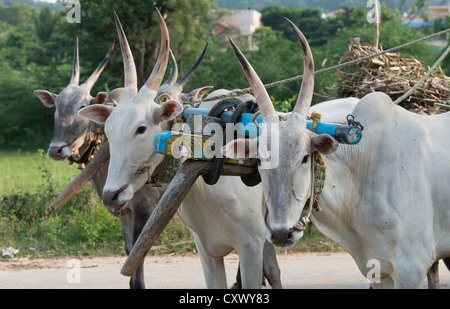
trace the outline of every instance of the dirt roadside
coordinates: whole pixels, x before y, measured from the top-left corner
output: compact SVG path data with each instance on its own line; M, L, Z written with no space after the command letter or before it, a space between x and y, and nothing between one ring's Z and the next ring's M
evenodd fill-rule
M21 258L0 261L0 289L32 289L36 288L61 289L127 289L129 278L121 275L120 270L126 258L121 256L119 257L92 257L70 258L34 259ZM369 284L359 271L350 255L344 252L337 253L296 253L278 253L278 261L282 274L283 287L288 289L299 288L334 288L367 289ZM145 263L145 268L146 287L150 289L160 288L167 289L175 288L180 289L201 289L206 287L199 258L195 253L190 255L147 256ZM228 287L230 287L234 282L238 264L238 255L230 254L225 259L225 263ZM440 266L440 281L442 289L450 289L450 273L441 261ZM426 282L421 286L426 287Z

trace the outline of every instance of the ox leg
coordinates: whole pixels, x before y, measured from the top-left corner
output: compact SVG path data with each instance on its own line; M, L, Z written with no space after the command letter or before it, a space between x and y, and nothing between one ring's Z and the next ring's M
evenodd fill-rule
M202 266L207 288L210 289L227 289L227 281L224 262L223 257L218 258L208 255L201 242L195 233L193 233L197 250L198 251Z
M132 212L132 227L133 225L132 234L132 244L134 245L147 221L156 205L158 200L160 197L158 190L148 185L144 185L140 190L136 192L132 200L133 211ZM145 289L144 270L144 265L143 261L137 270L130 280L130 289Z
M251 244L246 244L242 246L238 246L237 250L239 254L239 261L241 277L242 285L242 289L259 289L262 287L263 269L263 244L259 245L256 241Z
M236 281L231 288L232 289L242 289L242 282L240 270L240 262L238 265L238 268L236 276Z
M273 245L266 240L264 245L263 256L263 269L264 275L273 289L281 289L282 287L280 276L281 272L278 264L275 251Z
M427 273L427 270L423 268L420 263L414 263L414 261L410 261L406 264L404 260L394 264L394 287L397 289L417 289L421 287L421 284Z
M275 251L272 245L267 241L265 241L263 252L263 273L262 284L265 285L264 278L266 278L273 289L281 289L282 287L280 276L281 273L278 264ZM242 281L240 268L240 264L239 262L236 278L236 283L232 287L232 289L242 289Z
M122 229L125 241L125 248L127 255L129 254L133 246L133 219L132 212L130 212L126 214L119 217L121 222ZM143 270L141 269L135 273L131 278L130 283L130 288L135 289L133 288L138 288L137 285L137 278L143 278Z
M427 274L428 284L428 288L431 289L438 289L440 288L439 281L439 260L432 265Z

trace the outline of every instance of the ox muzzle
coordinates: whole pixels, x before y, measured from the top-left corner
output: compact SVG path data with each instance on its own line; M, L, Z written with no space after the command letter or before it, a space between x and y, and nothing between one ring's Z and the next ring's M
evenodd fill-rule
M133 195L133 191L130 184L122 187L117 190L111 191L113 190L105 190L102 195L102 202L105 206L111 213L116 215L120 213L127 206L128 202L132 199Z

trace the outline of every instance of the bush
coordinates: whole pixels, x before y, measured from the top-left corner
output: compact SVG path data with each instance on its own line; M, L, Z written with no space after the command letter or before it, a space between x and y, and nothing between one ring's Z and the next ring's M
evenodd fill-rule
M94 256L109 255L125 255L124 239L119 218L110 214L100 201L90 183L73 197L66 205L56 212L49 207L62 189L55 176L51 167L56 163L45 157L44 153L41 149L38 153L40 163L39 167L29 167L40 170L41 184L32 192L26 190L17 192L10 192L0 196L0 248L12 247L20 250L18 255L27 256L73 256L90 255ZM195 250L193 239L188 229L179 218L174 218L155 243L155 247L162 245L159 250L152 250L152 253L161 254L175 252L191 252ZM20 160L21 155L17 154L16 160Z
M49 206L59 193L59 188L45 160L40 168L42 175L42 184L33 194L27 191L11 193L0 198L0 247L13 247L20 250L20 254L42 256L65 255L85 255L124 254L124 245L121 227L119 219L111 215L100 202L92 187L88 185L77 194L58 212L51 210Z

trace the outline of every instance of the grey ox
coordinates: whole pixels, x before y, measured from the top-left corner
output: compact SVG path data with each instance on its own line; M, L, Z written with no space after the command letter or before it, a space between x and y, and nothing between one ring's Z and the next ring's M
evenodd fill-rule
M279 146L278 152L279 164L271 168L259 167L268 211L267 218L267 239L277 246L287 247L292 245L301 238L303 233L298 223L311 192L312 175L311 160L315 152L320 152L327 167L327 176L320 203L323 211L312 213L311 220L320 231L338 243L351 254L362 274L370 279L373 288L418 288L433 264L440 259L450 256L450 208L448 204L450 200L450 164L448 159L450 151L450 113L432 116L417 115L398 106L384 93L374 93L367 95L357 103L352 113L364 126L364 135L359 145L339 145L328 135L318 135L305 128L305 120L312 100L314 80L314 66L312 54L304 36L294 24L290 23L296 33L301 44L304 60L304 78L294 110L286 122L279 121L272 103L260 79L236 45L232 44L236 55L243 68L259 104L264 123L270 124L271 132L263 132L258 140L235 140L222 149L226 155L235 158L257 157L267 161L268 153L268 143ZM373 265L378 265L379 269L373 272ZM274 140L267 138L269 133Z

